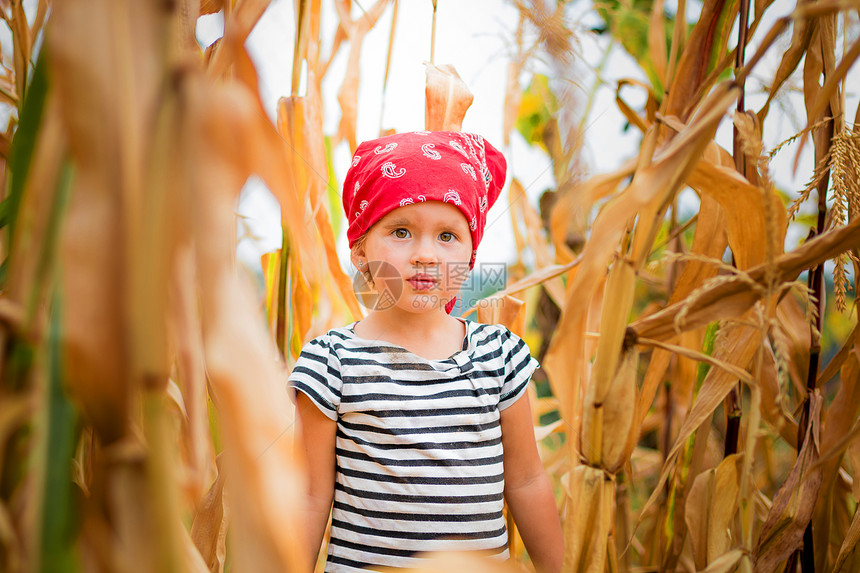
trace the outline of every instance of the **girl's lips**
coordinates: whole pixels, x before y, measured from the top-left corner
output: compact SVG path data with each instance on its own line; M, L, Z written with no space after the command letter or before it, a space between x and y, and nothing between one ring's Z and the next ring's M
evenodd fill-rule
M436 279L429 275L415 275L406 280L411 285L413 289L418 291L429 290L435 287L436 283Z

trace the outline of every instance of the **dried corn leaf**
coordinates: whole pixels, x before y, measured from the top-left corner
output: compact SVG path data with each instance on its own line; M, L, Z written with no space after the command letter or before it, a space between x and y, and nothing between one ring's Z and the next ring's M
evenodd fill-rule
M170 285L170 310L168 314L168 328L171 335L175 357L176 378L185 404L186 418L183 423L181 447L186 461L187 475L184 484L187 495L192 504L202 497L214 476L214 450L209 425L208 401L203 347L200 331L200 319L195 286L193 250L186 243L177 254Z
M603 573L605 569L608 538L614 522L613 513L615 502L615 482L600 469L582 465L577 465L570 470L568 487L569 505L573 513L566 518L563 525L566 548L563 570L590 573Z
M778 197L752 185L733 169L717 166L702 160L687 180L689 185L701 193L709 195L718 201L726 216L728 240L738 268L743 269L765 262L766 246L770 239L766 234L770 228L776 235L774 241L778 246L783 244L787 226L785 211ZM771 203L770 209L765 204L765 195ZM768 224L769 212L773 218Z
M860 440L853 440L848 446L846 452L846 456L850 463L850 466L853 470L853 475L860 473ZM855 479L852 484L851 493L853 500L856 502L860 501L860 480Z
M204 15L216 13L223 9L224 0L200 0L200 16Z
M766 265L762 264L751 269L743 275L725 278L702 287L695 299L671 305L658 312L635 321L630 326L638 336L657 339L666 339L675 335L678 331L701 327L713 321L736 317L742 314L760 299L765 283ZM845 226L823 234L805 243L800 247L775 259L774 264L777 284L791 282L804 270L834 257L850 248L860 240L860 218ZM683 308L683 321L676 323L676 318Z
M190 534L194 545L211 573L223 573L226 555L226 536L228 523L227 508L223 495L224 489L224 473L219 471L216 479L197 508L193 518Z
M135 226L140 222L138 209L144 172L142 151L147 149L162 79L159 75L160 10L148 3L115 4L104 0L88 3L67 3L55 6L47 44L51 55L51 80L61 106L62 124L69 138L69 151L77 167L71 201L61 240L63 298L70 303L63 305L64 353L68 385L105 442L116 440L126 433L129 399L130 337L124 321L127 303L125 258L135 252L124 236L134 236ZM107 56L121 52L123 60Z
M297 205L302 206L310 200L311 181L314 176L319 176L311 171L316 167L315 162L308 154L306 139L310 130L305 116L306 98L298 97L280 98L278 105L277 116L277 130L286 143L286 161L290 167L291 182L295 195ZM282 212L282 222L286 225L296 222L290 213ZM314 201L319 200L315 194Z
M820 394L810 394L810 420L805 440L798 454L798 458L788 477L775 496L773 504L763 525L754 554L754 570L758 573L768 573L774 571L801 545L804 531L811 519L821 483L821 472L817 470L807 474L807 469L815 463L819 454L819 419L822 402Z
M199 55L200 50L196 37L196 29L197 21L201 13L201 0L179 0L176 6L178 25L173 27L172 48L176 49L178 54L184 51L192 54Z
M273 340L283 340L283 335L279 336L277 331L278 327L278 317L280 305L280 301L278 295L282 281L281 277L280 250L277 250L270 253L266 253L261 256L261 265L265 290L265 305L270 333Z
M786 296L778 303L776 316L779 327L772 329L772 334L775 344L775 348L779 355L778 359L783 362L782 367L787 368L790 379L794 381L795 387L801 392L805 392L807 374L809 367L809 342L811 317L807 316L807 310L797 296Z
M717 58L721 57L733 24L738 12L739 2L735 0L723 0L705 4L690 36L687 40L671 85L668 89L668 97L664 100L663 109L664 115L678 116L683 121L690 116L693 107L701 102L693 95L705 92L704 82L715 65Z
M651 62L654 67L654 71L662 86L666 86L667 61L666 44L666 38L664 28L664 16L663 12L664 4L664 0L658 0L652 3L648 36L648 44Z
M813 530L814 546L820 550L815 553L816 570L826 570L828 556L838 552L841 536L832 531L834 524L833 514L841 496L837 489L837 483L844 450L848 444L842 439L851 434L860 413L860 346L855 346L854 351L841 369L840 378L841 384L837 393L824 418L824 426L821 436L821 448L820 471L821 487L813 516L815 526Z
M243 0L236 3L235 7L228 11L224 24L224 34L214 51L209 61L209 75L213 78L221 78L244 49L245 42L270 3L270 0Z
M724 328L725 332L721 336L722 342L715 347L712 361L722 367L709 369L693 405L666 457L658 483L639 515L646 515L646 511L655 503L674 466L675 459L691 434L703 424L722 403L730 391L737 386L739 376L749 380L749 375L742 372L751 361L759 347L761 334L759 330L745 325L730 324Z
M288 282L289 288L286 292L286 299L282 302L288 310L292 311L291 319L291 338L287 340L285 348L279 348L285 356L290 355L297 359L302 346L307 339L311 327L314 303L313 288L305 277L299 264L294 259L289 261L287 274L290 278Z
M478 306L477 313L477 318L478 322L486 324L500 324L505 326L517 334L521 336L524 330L525 308L523 301L507 295L497 297L493 297L493 304L483 304Z
M769 110L770 104L779 89L794 72L809 47L814 29L814 24L804 19L797 19L793 23L791 46L782 54L780 64L772 81L766 102L757 114L759 123L763 124Z
M647 136L639 157L640 165L637 169L631 186L642 185L655 185L655 195L652 200L640 207L636 230L633 241L631 258L635 261L637 268L642 265L652 246L664 214L675 195L688 180L694 176L699 156L712 146L710 141L723 115L724 111L736 96L737 87L724 84L712 93L702 104L701 110L664 150L659 152L653 159L648 146L657 144L657 131L652 132L651 138ZM674 157L674 161L667 161L668 157ZM657 179L649 181L655 174Z
M826 457L830 456L831 451L840 440L844 436L852 429L860 414L860 344L855 346L850 358L844 364L840 373L840 387L830 407L827 409L823 432L821 438L821 456ZM840 463L841 456L826 466L823 471L823 478L826 484L829 480L835 480Z
M804 101L807 113L807 122L808 126L819 123L827 117L832 117L837 111L829 106L832 102L831 97L821 101L819 95L823 92L818 80L827 72L822 47L823 42L830 43L829 30L823 31L821 21L816 19L809 48L805 55L803 71L803 87ZM826 121L819 128L811 130L815 149L814 160L816 165L826 162L828 157L832 139L834 132L839 133L834 127L834 121ZM807 140L802 138L795 157L795 170ZM818 110L815 116L811 115L817 103L823 101L826 107ZM822 184L826 189L829 172L825 172Z
M308 263L324 258L329 272L341 296L354 316L362 315L350 278L342 270L337 253L336 242L327 205L326 195L329 182L322 178L322 174L328 173L322 131L322 114L319 100L309 97L281 98L278 109L278 127L287 144L286 148L292 173L296 176L294 187L300 206L309 203L316 229L321 241L310 238L306 232L297 232L298 216L309 211L304 207L297 213L285 213L282 208L282 217L285 231L299 247L300 256L295 259L310 284L317 285L322 281L317 265ZM308 225L306 219L299 228L307 229Z
M293 456L291 434L295 409L289 400L280 371L250 286L240 281L232 267L234 244L232 205L255 163L245 155L248 139L260 139L258 147L270 141L256 114L254 100L239 86L224 84L204 99L203 82L194 83L187 121L194 130L193 149L200 154L192 180L195 199L194 227L201 311L207 368L219 416L225 449L224 467L234 529L233 564L240 569L267 572L303 569L308 562L299 536L288 533L296 531L297 517L302 505L303 479ZM281 149L274 143L274 150L262 150L268 157L276 156Z
M729 573L735 570L739 562L747 556L743 550L744 549L733 549L723 554L716 559L700 573Z
M844 565L854 551L860 539L860 507L857 507L847 533L841 544L838 554L833 566L834 573L838 573L845 570Z
M153 542L166 535L180 536L181 523L170 524L176 527L166 530L155 523L155 517L149 504L142 504L141 500L149 500L153 492L150 488L145 466L146 462L142 444L129 441L117 442L103 451L107 478L103 494L106 498L107 513L112 516L110 526L112 539L101 541L99 550L107 554L103 558L116 562L114 570L123 571L158 572L167 563L159 563L159 551Z
M734 88L724 86L712 95L704 113L691 122L687 129L676 137L665 151L659 154L652 164L638 171L630 185L621 195L608 203L598 215L593 225L591 238L583 252L579 272L569 283L562 315L544 360L544 367L554 387L570 384L573 389L571 396L576 394L581 383L580 376L584 358L582 354L584 315L610 260L625 232L629 221L644 207L656 202L662 202L674 194L709 142L725 108L734 97ZM573 403L562 401L562 413L569 421L574 416ZM654 222L643 222L646 227Z
M298 0L295 2L296 24L296 29L292 62L291 86L290 95L294 97L298 96L301 73L303 66L302 64L307 60L307 55L309 44L308 40L309 26L309 18L310 0ZM311 70L311 66L309 63L306 69Z
M432 131L460 131L464 117L473 100L473 95L452 65L448 64L438 66L425 61L426 75L425 102L425 129Z
M761 392L761 400L760 411L763 419L774 428L775 428L784 441L793 448L797 450L797 424L790 412L789 407L786 403L786 397L780 386L779 367L775 354L769 345L765 349L764 358L759 378L759 385Z
M535 255L537 269L545 268L551 265L553 261L553 256L546 241L543 236L544 230L540 215L530 203L523 187L519 180L515 178L511 181L509 192L512 214L519 215L526 227L526 240L529 247ZM556 304L560 306L564 298L564 285L560 278L546 280L543 285L549 295ZM517 221L514 221L515 232L519 231Z
M349 12L350 2L334 2L340 21L340 25L349 41L349 48L344 79L337 93L337 100L341 108L341 117L338 128L338 140L346 139L350 148L350 152L354 153L357 147L356 132L361 63L361 52L366 35L375 25L387 6L389 0L378 0L367 10L362 9L363 16L356 20L352 19Z
M210 567L209 569L191 539L189 532L184 528L179 528L177 536L181 545L182 554L180 563L184 566L184 570L190 573L211 573Z
M835 132L842 132L844 122L842 106L843 102L840 92L840 85L845 79L848 72L860 57L860 40L856 40L846 50L838 66L834 69L836 29L835 13L822 18L820 22L821 52L823 60L823 71L825 78L825 83L819 89L813 90L815 94L814 100L807 102L807 116L811 126L824 112L829 105L835 124Z
M517 214L517 205L514 199L516 191L516 185L512 180L511 189L513 191L509 193L508 213L509 213L513 234L514 244L517 260L512 269L513 278L518 279L525 271L525 265L523 261L523 256L526 250L526 244L520 226Z
M43 307L45 292L44 271L52 245L54 223L64 204L60 186L63 164L67 152L58 99L48 95L44 64L39 73L41 80L32 89L42 92L28 99L19 131L26 130L16 142L21 142L15 148L11 164L7 167L11 172L10 189L3 206L15 212L9 218L8 268L4 285L4 301L11 305L21 305L25 322L16 326L28 332L32 329L35 309ZM32 139L32 147L24 148L29 135Z
M685 519L688 528L697 570L702 570L728 551L733 541L731 526L738 508L739 476L741 454L734 454L724 459L717 468L702 473L697 476L687 497Z
M620 80L616 89L616 104L619 110L624 116L630 124L636 127L644 134L649 130L650 124L635 111L622 98L620 94L621 88L628 83L632 83L628 80Z
M725 230L725 214L716 200L707 195L702 195L695 232L690 252L708 259L720 259L723 253L727 242ZM650 361L644 377L637 407L637 426L640 426L648 411L669 364L671 354L661 349L655 349ZM692 258L685 263L669 300L670 305L685 299L689 294L717 273L717 267L703 260Z
M16 93L23 98L27 88L27 81L30 70L30 62L32 55L32 36L23 2L14 2L11 6L11 15L4 18L10 27L14 46L13 55L14 73L16 84Z
M659 348L655 348L652 354L642 382L636 408L637 426L644 431L643 424L649 413L652 404L659 388L664 384L667 370L670 364L673 355L671 351Z
M576 258L574 254L566 244L571 222L581 219L584 212L591 208L594 202L615 192L619 184L633 174L636 164L635 160L629 160L616 171L612 173L603 175L596 175L585 182L567 188L563 191L559 191L560 197L551 210L549 227L551 240L556 252L556 260L563 263L568 263Z
M854 327L850 334L847 336L843 345L840 349L833 357L818 377L816 385L818 387L822 386L834 377L847 359L850 357L852 352L856 352L855 348L855 343L859 340L858 335L860 332L860 323L854 325Z

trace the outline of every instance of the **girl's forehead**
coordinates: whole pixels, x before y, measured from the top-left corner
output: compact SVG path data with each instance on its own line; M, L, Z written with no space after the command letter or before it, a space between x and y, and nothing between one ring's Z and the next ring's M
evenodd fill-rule
M391 211L381 218L377 224L387 225L404 224L414 224L418 222L463 226L468 228L468 222L464 214L454 205L440 201L430 201L414 203L399 207Z

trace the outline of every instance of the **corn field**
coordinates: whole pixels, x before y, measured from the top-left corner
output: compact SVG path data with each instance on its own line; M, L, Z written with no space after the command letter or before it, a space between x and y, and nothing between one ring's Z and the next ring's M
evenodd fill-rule
M332 147L356 148L362 42L386 12L396 29L399 0L368 2L296 0L290 94L283 94L272 122L261 101L257 69L244 44L270 4L265 0L4 0L0 13L10 35L0 58L0 104L9 122L0 139L3 188L0 223L0 572L279 572L311 569L298 535L305 474L293 446L294 413L285 378L304 341L364 315L336 250L341 217ZM860 311L853 297L860 264L860 109L845 109L850 75L860 55L858 0L801 1L781 13L771 0L707 0L693 23L682 0L668 12L663 0L595 3L592 8L641 68L646 81L616 86L618 109L641 138L637 153L612 172L586 174L580 154L587 136L578 102L529 70L537 57L560 78L574 82L578 30L565 15L572 3L511 0L521 19L512 43L502 124L506 139L518 134L551 158L554 186L536 208L517 179L510 181L508 208L517 246L507 285L472 308L471 319L505 324L526 338L543 365L532 389L536 438L556 495L565 535L565 571L860 572ZM264 290L237 263L237 200L251 175L258 176L281 204L282 247L261 260ZM473 96L451 64L427 64L425 128L459 130ZM427 561L427 571L517 571L531 566L520 541L511 534L512 563L485 562L473 556L443 555ZM802 91L801 129L780 146L764 147L784 91ZM815 156L805 188L782 190L775 184L771 159L803 152ZM201 15L222 13L224 36L204 47L194 34ZM767 56L779 62L760 86L750 86ZM719 124L734 126L731 150L716 144ZM745 97L753 88L768 95L762 108L746 108ZM349 62L341 77L332 78L329 65L339 52ZM323 104L325 80L338 87L336 107ZM621 88L641 90L645 105L627 104ZM678 207L681 194L697 197L693 215ZM335 134L323 130L325 114L341 117Z

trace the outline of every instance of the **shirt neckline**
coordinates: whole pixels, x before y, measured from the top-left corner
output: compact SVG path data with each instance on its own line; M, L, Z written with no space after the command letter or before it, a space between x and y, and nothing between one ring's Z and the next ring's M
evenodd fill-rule
M383 344L390 347L399 349L424 361L433 363L440 362L454 362L459 364L457 359L469 350L470 344L470 337L472 333L470 322L460 317L453 317L462 322L465 327L465 332L461 349L457 351L447 358L439 359L430 359L419 355L399 345L389 341L366 339L357 334L354 329L356 325L359 321L355 321L345 327L352 339L359 340L366 340L375 344Z

